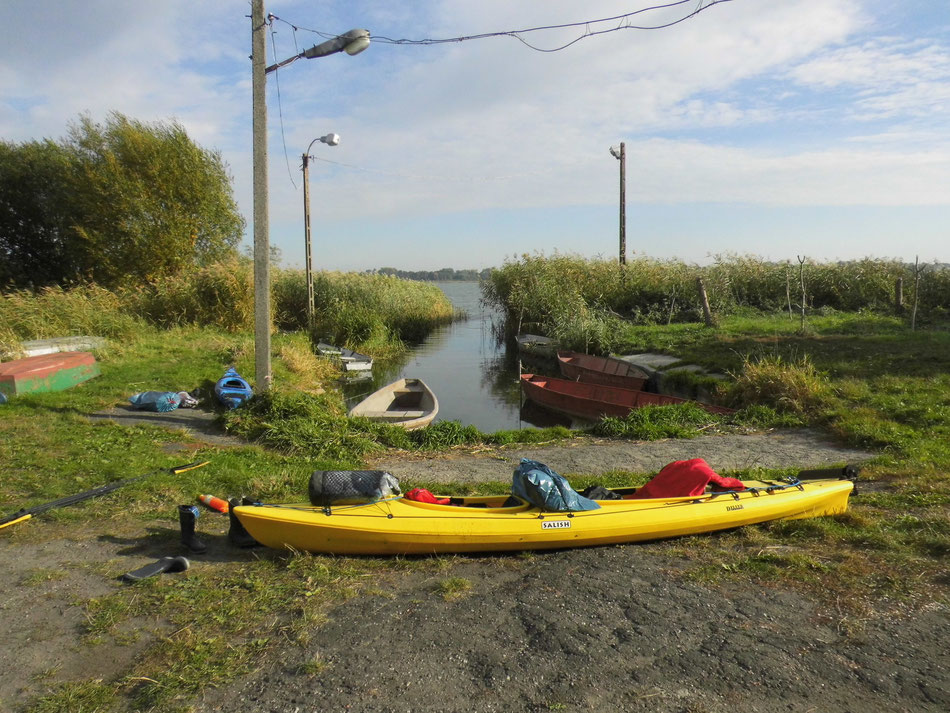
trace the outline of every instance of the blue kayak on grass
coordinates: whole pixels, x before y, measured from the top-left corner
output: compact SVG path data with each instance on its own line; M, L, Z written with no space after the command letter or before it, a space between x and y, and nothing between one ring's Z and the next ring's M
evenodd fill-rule
M220 402L230 409L236 408L244 403L252 397L252 389L248 382L240 376L234 368L229 367L222 378L218 380L215 386L215 395Z

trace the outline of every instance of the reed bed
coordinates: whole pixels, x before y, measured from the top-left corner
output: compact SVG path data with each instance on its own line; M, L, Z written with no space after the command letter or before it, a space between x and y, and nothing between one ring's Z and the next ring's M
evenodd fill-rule
M436 326L450 322L457 316L450 301L436 285L403 279L387 275L331 272L321 272L315 276L314 287L316 310L311 332L314 338L324 338L334 343L360 346L375 345L383 346L394 341L414 342L422 339Z
M914 266L892 260L867 258L848 262L769 262L753 256L719 255L710 266L699 266L676 260L661 260L639 257L622 267L613 261L557 254L522 255L494 271L483 287L484 299L505 313L508 332L538 332L557 338L563 345L588 351L609 351L619 322L648 325L694 322L703 320L696 279L702 279L713 312L724 317L745 311L801 313L803 301L807 313L841 311L909 314L916 299L921 320L944 318L950 301L950 271L935 265L924 266L916 283ZM904 310L897 310L895 299L897 279L903 280Z

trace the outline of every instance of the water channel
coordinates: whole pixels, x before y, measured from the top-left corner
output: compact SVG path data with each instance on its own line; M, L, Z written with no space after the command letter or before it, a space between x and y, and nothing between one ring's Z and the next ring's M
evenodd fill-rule
M437 328L421 344L413 345L408 356L396 364L374 365L372 379L347 384L344 388L347 405L351 406L377 389L400 378L420 378L434 391L439 401L440 409L436 421L458 420L465 425L473 425L483 432L545 426L557 424L570 425L570 420L561 418L529 403L523 406L519 383L520 363L515 349L508 349L496 339L491 325L500 320L500 316L480 303L480 290L477 282L448 281L435 283L447 296L454 306L468 313L468 319Z

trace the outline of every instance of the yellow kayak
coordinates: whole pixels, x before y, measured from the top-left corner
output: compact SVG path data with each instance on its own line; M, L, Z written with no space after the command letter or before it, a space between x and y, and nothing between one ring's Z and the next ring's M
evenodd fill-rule
M249 534L264 546L322 553L384 555L531 550L603 545L660 539L709 532L780 519L799 519L846 512L853 482L839 479L809 481L791 484L759 481L742 481L747 490L677 498L598 500L599 509L576 512L546 512L526 503L506 506L507 495L453 498L450 505L423 503L401 497L370 503L324 507L309 505L249 505L236 507L233 511Z

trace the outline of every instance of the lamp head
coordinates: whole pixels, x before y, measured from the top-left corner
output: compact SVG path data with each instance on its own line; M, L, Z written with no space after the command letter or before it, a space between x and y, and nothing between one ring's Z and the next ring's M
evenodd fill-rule
M355 55L366 49L370 43L370 32L365 29L354 29L310 48L301 53L302 56L309 59L328 55L340 52L345 52L349 55Z
M619 146L613 146L609 148L610 154L619 160L621 157L621 150Z
M335 146L339 145L340 141L340 136L335 133L330 133L326 135L319 138L319 141L330 146Z

